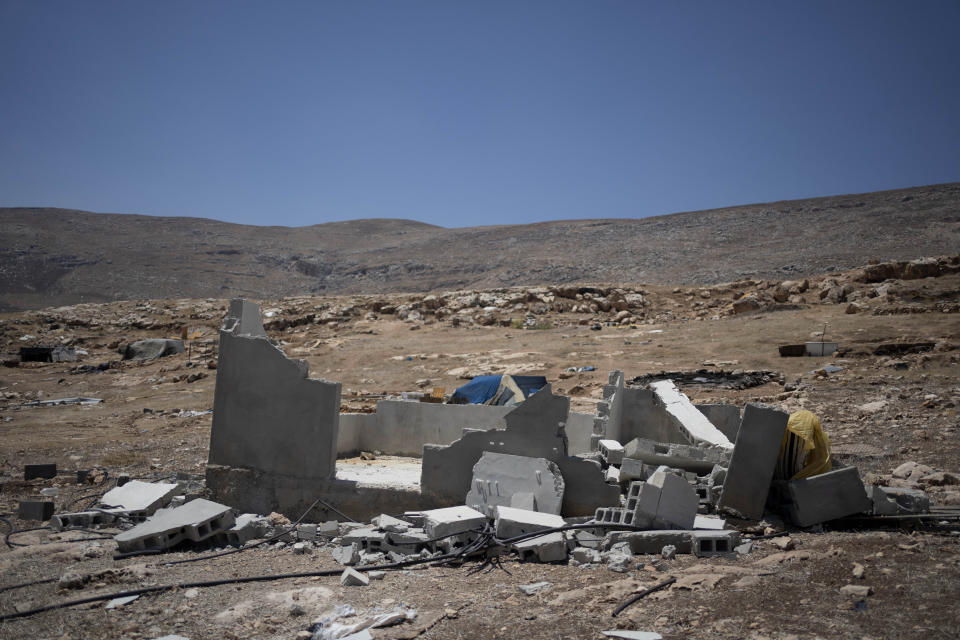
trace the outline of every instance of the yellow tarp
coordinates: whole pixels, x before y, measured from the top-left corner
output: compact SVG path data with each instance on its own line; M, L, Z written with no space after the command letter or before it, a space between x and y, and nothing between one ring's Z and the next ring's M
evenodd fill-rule
M830 451L830 440L822 428L819 418L811 412L806 410L801 410L790 415L780 452L780 462L790 464L787 459L790 455L787 450L788 442L791 433L798 437L802 442L802 450L804 454L802 468L789 479L793 480L802 479L821 474L831 470Z

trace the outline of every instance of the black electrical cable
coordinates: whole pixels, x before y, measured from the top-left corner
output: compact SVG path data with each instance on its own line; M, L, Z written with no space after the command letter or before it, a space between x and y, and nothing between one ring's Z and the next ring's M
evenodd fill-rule
M328 577L343 574L341 569L284 574L252 576L248 577L154 586L117 593L100 595L41 607L26 611L0 615L0 622L29 616L58 609L123 597L136 596L176 589L200 588L234 584L239 584L309 577ZM457 552L429 558L419 558L380 565L356 566L355 571L389 570L397 569L424 563L443 562L461 557L463 553Z
M676 582L675 576L670 578L650 587L631 597L615 608L611 615L615 617L624 610L641 599L652 593L662 589Z
M48 578L30 582L18 584L2 587L0 587L0 592L4 592L36 585L49 583L58 581L58 578Z
M346 519L346 521L351 522L358 522L337 509L332 505L322 500L318 499L318 501L330 510Z

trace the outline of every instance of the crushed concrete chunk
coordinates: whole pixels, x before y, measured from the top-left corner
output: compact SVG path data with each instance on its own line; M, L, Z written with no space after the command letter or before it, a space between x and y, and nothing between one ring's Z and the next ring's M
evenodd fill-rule
M369 586L369 578L363 574L349 567L347 567L341 575L340 583L344 586Z

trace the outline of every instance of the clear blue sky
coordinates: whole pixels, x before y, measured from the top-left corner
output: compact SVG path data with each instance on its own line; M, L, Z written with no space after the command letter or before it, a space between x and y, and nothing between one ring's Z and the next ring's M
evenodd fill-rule
M960 1L775 2L513 1L250 2L201 0L140 2L0 0L0 206L53 206L97 211L209 217L234 222L299 226L349 218L404 217L449 227L573 218L637 217L755 202L960 181Z

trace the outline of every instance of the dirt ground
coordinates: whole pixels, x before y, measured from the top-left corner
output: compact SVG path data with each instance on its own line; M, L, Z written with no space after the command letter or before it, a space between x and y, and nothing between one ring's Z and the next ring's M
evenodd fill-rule
M176 633L189 638L295 638L335 605L350 604L360 613L405 604L418 610L416 620L373 632L374 638L602 638L601 631L616 628L656 631L666 638L955 638L960 636L960 538L955 530L840 530L829 527L789 532L796 548L785 552L763 539L744 557L700 559L684 554L671 561L639 556L627 575L597 568L505 562L475 573L476 564L396 570L365 588L341 587L337 577L309 577L161 592L108 611L101 602L0 622L0 638L151 638ZM867 482L889 483L892 469L910 460L947 473L943 483L923 485L936 504L960 504L960 487L949 483L959 469L960 315L935 306L937 299L956 302L960 275L912 282L927 289L918 312L848 313L845 304L798 304L756 313L696 317L691 303L697 289L662 289L657 303L673 310L673 319L593 329L578 313L552 313L539 330L426 320L416 323L385 315L330 324L309 323L268 330L289 356L307 359L313 375L343 382L343 411L373 410L378 395L443 387L449 393L473 373L505 372L546 374L556 392L571 395L574 410L591 412L610 370L622 369L628 378L658 371L767 370L782 374L782 381L740 391L682 386L694 402L767 402L791 411L805 407L820 416L839 460L857 466ZM97 467L151 480L205 472L211 420L213 401L217 331L226 300L112 303L0 316L7 352L25 344L64 339L87 352L78 363L27 363L0 369L0 510L17 530L38 525L15 518L17 503L55 486L57 511L80 510L105 489L103 485L76 484L75 470ZM197 556L191 551L113 561L116 545L108 539L65 542L102 534L37 531L16 534L10 541L29 545L0 551L0 615L74 599L154 585L338 569L327 549L295 556L290 548L263 548L200 562L165 567L163 561ZM189 326L190 352L144 363L120 362L116 347L142 337L179 337L179 326ZM777 345L812 340L824 330L843 350L830 358L780 358ZM115 568L80 589L60 589L52 582L12 589L5 588L74 572L89 574ZM640 601L614 619L612 609L632 593L672 576L677 583ZM62 473L54 480L23 481L23 464L55 461ZM877 344L931 342L935 345L923 353L874 355ZM31 401L79 396L103 399L102 404L25 407ZM260 303L281 317L303 301L277 300ZM526 597L516 587L545 579L552 587ZM870 586L869 597L846 596L839 589L849 584ZM74 366L113 363L102 371L74 373ZM827 363L842 368L832 374L820 371ZM586 366L595 371L567 372L567 368ZM69 324L75 316L98 319Z

